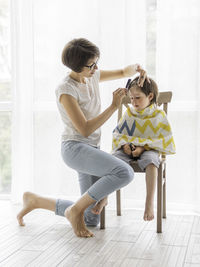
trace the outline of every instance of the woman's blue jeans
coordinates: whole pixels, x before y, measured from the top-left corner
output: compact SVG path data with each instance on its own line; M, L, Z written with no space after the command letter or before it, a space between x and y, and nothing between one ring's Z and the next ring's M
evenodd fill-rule
M90 197L98 202L99 201L113 192L127 185L133 180L134 174L132 167L122 160L117 158L110 154L90 145L76 141L63 141L61 147L62 156L64 161L70 168L75 169L78 173L81 194L88 193ZM85 210L84 216L86 225L90 226L94 226L98 225L100 219L100 215L93 214L90 209L97 203L94 203ZM73 204L73 202L69 200L57 199L56 204L56 209L55 213L58 215L63 216L66 208Z

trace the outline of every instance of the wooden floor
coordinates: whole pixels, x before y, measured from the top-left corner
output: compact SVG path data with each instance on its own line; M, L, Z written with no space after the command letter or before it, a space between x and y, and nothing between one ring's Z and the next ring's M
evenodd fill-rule
M19 227L16 222L15 216L20 207L10 205L9 201L0 201L0 207L1 211L0 220L0 267L6 267L10 266L15 267L31 266L29 267L47 267L62 266L73 267L78 266L83 267L90 267L102 266L106 267L123 266L155 267L176 266L195 267L200 266L200 217L194 216L181 216L169 215L164 222L162 234L157 234L155 230L156 228L155 221L146 223L142 219L143 211L127 210L123 212L123 216L117 217L114 211L107 210L106 215L106 230L99 230L99 228L94 228L91 230L95 233L95 237L87 239L79 238L75 237L66 219L55 215L49 211L41 210L34 211L25 217L26 227Z

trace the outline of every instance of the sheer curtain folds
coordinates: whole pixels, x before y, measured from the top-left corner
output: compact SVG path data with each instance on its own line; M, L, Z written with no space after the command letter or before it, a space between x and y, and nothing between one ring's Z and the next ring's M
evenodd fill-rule
M14 110L13 123L13 145L12 150L13 158L12 199L20 202L23 191L29 190L53 196L63 195L67 198L75 199L80 195L76 172L70 169L64 164L60 155L60 137L63 127L55 103L55 87L66 74L66 70L61 63L61 52L66 42L73 38L84 37L89 39L99 46L101 53L99 67L103 69L119 68L132 63L141 63L145 68L146 62L146 36L147 32L146 21L146 6L149 0L108 0L76 0L72 1L60 0L11 0L12 22L12 33L13 45L12 49ZM200 212L200 166L200 146L199 142L200 130L200 32L200 2L196 0L168 0L157 0L156 25L157 29L156 56L156 79L160 91L173 91L173 100L169 107L169 119L171 123L177 148L177 155L167 157L167 197L168 209L183 212ZM137 175L133 182L122 190L124 208L143 208L145 196L145 185L144 176ZM103 111L112 101L112 91L125 85L126 80L119 80L100 84ZM116 124L116 113L102 128L102 149L110 153L112 132Z
M55 87L66 74L66 70L61 63L61 52L66 42L73 38L85 37L97 44L101 51L100 67L106 69L119 68L125 65L138 62L145 64L145 1L134 1L130 0L122 1L77 0L73 1L60 0L56 1L52 0L11 0L13 46L12 50L13 68L13 92L15 100L13 123L13 157L12 200L21 201L22 193L27 190L34 191L38 193L52 195L63 195L69 198L76 198L80 195L76 172L70 169L64 164L60 155L60 138L63 127L55 103ZM112 91L125 84L126 80L101 84L102 110L112 102ZM102 148L110 153L111 147L111 134L116 122L116 117L108 122L103 129Z
M177 207L183 211L188 211L200 212L200 168L199 164L200 160L200 143L199 139L200 135L200 2L196 0L189 1L185 0L168 1L162 0L157 0L157 59L156 63L157 76L157 80L161 90L173 90L173 101L170 105L170 119L172 123L177 149L177 153L175 157L168 157L168 162L170 166L167 176L169 175L168 184L168 199L172 207Z

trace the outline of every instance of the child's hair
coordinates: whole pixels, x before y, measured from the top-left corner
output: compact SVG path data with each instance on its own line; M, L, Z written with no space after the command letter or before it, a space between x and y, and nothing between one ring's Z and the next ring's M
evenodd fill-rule
M98 47L88 40L83 38L78 38L80 39L74 39L67 43L64 48L62 52L62 63L66 66L70 68L72 70L79 73L82 71L83 67L87 65L89 59L100 56L100 52Z
M157 104L158 92L158 88L156 82L150 78L149 77L150 83L149 83L146 78L143 85L143 87L139 87L137 83L139 79L139 76L137 77L131 81L128 87L128 90L132 89L130 88L136 85L138 88L139 89L147 96L151 93L153 93L153 98L150 103L153 104L153 103Z

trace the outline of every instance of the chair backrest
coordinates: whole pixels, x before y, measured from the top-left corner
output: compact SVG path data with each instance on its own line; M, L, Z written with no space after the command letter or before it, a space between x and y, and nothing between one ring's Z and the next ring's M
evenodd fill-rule
M172 98L172 93L171 91L167 91L165 92L160 92L158 96L158 102L157 100L158 106L159 106L163 105L163 109L167 115L168 109L168 103L170 103ZM123 105L127 108L128 108L128 104L132 103L131 102L130 98L128 97L130 96L126 96L125 98L124 96L122 103L119 108L118 111L118 122L122 116L123 109ZM162 158L165 159L165 155L162 155Z

